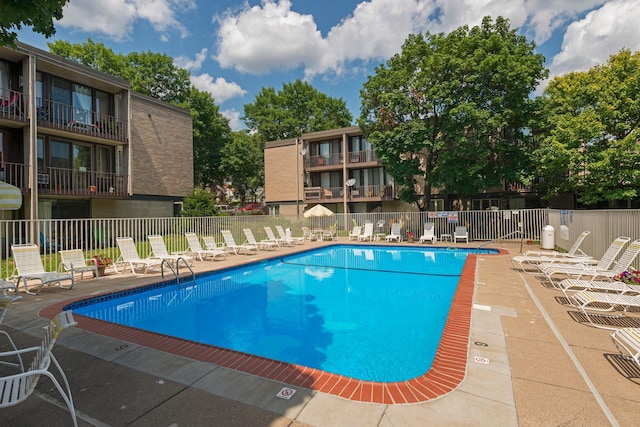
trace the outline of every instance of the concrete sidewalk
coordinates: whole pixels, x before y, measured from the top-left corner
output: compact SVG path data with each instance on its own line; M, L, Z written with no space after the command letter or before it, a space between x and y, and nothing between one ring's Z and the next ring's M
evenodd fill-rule
M580 324L571 307L562 304L561 292L544 287L534 275L523 274L511 268L510 255L483 255L478 258L467 377L455 391L434 401L419 404L391 405L360 403L301 388L288 401L275 397L284 384L214 365L195 361L138 345L73 328L63 333L53 350L69 379L80 425L109 426L131 425L136 426L178 425L189 426L399 426L446 425L500 426L533 425L636 425L640 406L640 369L617 355L609 332ZM40 310L60 301L159 281L159 273L140 276L112 274L98 280L82 280L71 290L45 287L38 296L25 295L10 307L2 328L9 332L19 347L37 344L47 320L37 316ZM0 425L70 425L71 419L65 405L47 378L41 378L36 396L14 407L0 409ZM231 256L224 261L194 263L199 271L226 267L251 260L273 256L275 252L263 252L256 256ZM306 244L278 250L277 255L312 247ZM514 256L519 253L520 244L500 244ZM8 349L0 336L0 350Z

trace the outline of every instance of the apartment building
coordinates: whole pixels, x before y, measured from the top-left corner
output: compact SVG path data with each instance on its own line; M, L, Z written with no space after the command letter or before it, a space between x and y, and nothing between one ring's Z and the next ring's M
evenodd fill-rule
M181 200L193 187L192 121L189 111L132 91L128 82L17 41L17 48L0 47L0 179L21 189L23 196L23 205L19 211L0 213L3 219L97 218L116 217L160 217L173 216L180 206Z
M393 212L418 210L416 204L409 204L398 200L393 178L386 172L384 165L376 156L373 148L363 135L358 126L304 134L300 138L272 141L265 143L265 200L272 214L287 216L301 215L306 207L321 203L336 213ZM502 187L489 189L467 198L460 198L457 194L434 188L429 198L429 210L438 211L458 210L519 209L540 206L540 199L530 188L505 182Z

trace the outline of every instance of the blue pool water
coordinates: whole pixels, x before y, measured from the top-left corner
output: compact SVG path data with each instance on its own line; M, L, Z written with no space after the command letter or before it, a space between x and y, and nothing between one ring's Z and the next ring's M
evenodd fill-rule
M386 382L407 380L424 374L431 366L468 251L433 248L336 245L242 267L199 275L196 282L178 284L174 281L75 303L68 307L81 315L290 363L311 367L357 379Z

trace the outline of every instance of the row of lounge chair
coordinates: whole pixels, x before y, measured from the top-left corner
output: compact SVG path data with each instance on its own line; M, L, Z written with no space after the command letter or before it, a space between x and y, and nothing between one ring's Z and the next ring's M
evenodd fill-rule
M625 283L613 279L630 269L640 253L640 239L631 242L631 238L623 236L614 239L600 259L595 259L577 249L589 234L587 230L580 235L568 253L560 253L552 251L528 251L521 256L513 257L512 262L516 268L529 271L533 268L542 276L542 280L563 293L566 301L576 308L584 319L593 327L614 331L611 336L615 345L622 354L634 361L640 366L640 318L629 314L640 311L640 284Z
M376 237L374 234L374 224L370 222L364 223L364 228L355 224L348 236L349 240L367 241L372 241ZM426 222L424 225L424 233L418 238L419 243L429 242L434 243L438 242L435 233L435 222ZM390 234L384 236L385 241L394 241L398 242L402 241L401 228L401 223L393 223L391 227ZM455 244L458 240L464 240L467 244L469 241L468 232L466 226L456 226L452 240ZM381 227L385 224L379 222L377 227Z

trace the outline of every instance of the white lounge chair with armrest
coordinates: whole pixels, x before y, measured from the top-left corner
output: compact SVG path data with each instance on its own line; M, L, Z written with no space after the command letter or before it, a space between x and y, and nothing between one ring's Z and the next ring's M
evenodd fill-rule
M281 225L276 225L275 227L278 232L280 239L286 240L292 242L290 243L303 244L304 242L304 235L303 237L299 237L287 236L287 235L285 231Z
M253 245L259 250L274 250L278 246L276 242L270 241L262 241L258 242L253 234L252 230L249 228L243 228L244 233L248 244Z
M640 309L640 295L627 295L602 292L594 292L586 290L582 290L571 296L571 301L581 312L589 322L595 327L603 329L616 330L628 325L625 318L631 308L636 310ZM634 317L636 321L640 322L640 318ZM609 323L602 320L610 319ZM613 317L612 313L619 313ZM600 322L596 321L600 318ZM612 324L617 323L618 325Z
M0 376L0 408L14 406L24 401L33 394L41 375L49 378L61 395L68 408L72 418L73 425L77 427L77 420L69 383L60 365L54 356L52 350L58 337L63 330L77 324L73 318L71 311L63 311L52 319L39 346L0 353L0 357L4 358L8 356L33 354L30 366L26 369L19 369L18 373ZM51 361L57 370L56 374L50 370ZM63 386L57 376L62 380Z
M523 271L527 271L527 267L533 267L537 269L537 265L544 263L572 263L595 264L599 261L594 259L580 250L579 246L590 233L589 231L583 231L578 237L568 252L564 253L552 250L546 251L526 251L522 256L513 256L512 261L513 266L521 268Z
M437 239L435 235L435 223L433 222L427 222L425 223L424 224L424 230L423 234L419 239L419 243L422 243L426 241L431 241L432 243L436 243Z
M612 280L614 276L621 273L631 265L640 252L640 240L633 241L616 263L615 258L629 238L622 237L615 240L605 254L598 264L594 266L590 265L574 265L548 264L543 268L541 265L541 271L550 283L557 287L553 279L559 275L566 278L588 279L586 280L607 279Z
M362 230L362 226L354 225L354 226L348 236L348 240L358 240L358 239L361 234Z
M206 257L211 257L212 261L219 257L225 258L226 252L222 249L215 248L211 249L203 249L201 245L200 241L196 233L185 233L185 236L189 245L189 253L197 257L200 261L204 261Z
M82 279L85 272L92 272L95 277L99 279L98 267L93 260L84 258L84 252L80 249L72 249L68 250L63 250L59 251L62 260L61 265L66 272L70 272L72 274L80 273L80 279Z
M635 328L629 327L619 329L612 333L612 340L617 348L623 356L632 360L640 367L640 328Z
M39 249L37 245L31 244L24 244L20 245L13 245L11 246L17 273L17 288L22 280L26 293L34 295L38 294L41 288L52 283L56 283L60 288L71 289L74 284L74 276L68 273L52 272L47 272L44 268ZM38 286L34 292L30 291L27 283L30 279L39 281ZM62 282L68 280L72 283L68 286L63 286Z
M251 252L257 252L258 250L257 246L249 244L244 243L240 245L236 244L235 240L230 230L221 230L221 233L225 242L226 246L231 250L237 255L242 254L248 254Z
M264 226L265 233L267 234L267 238L266 241L269 241L274 242L279 246L292 246L293 244L292 240L287 239L283 239L276 236L270 226Z
M400 233L401 229L401 224L397 222L396 222L392 224L390 234L386 236L385 235L385 240L388 241L395 240L399 243L402 239L402 237Z
M568 292L578 292L582 290L587 290L597 292L610 292L622 294L640 294L640 285L629 284L619 281L595 280L583 280L570 278L568 279L564 279L558 283L557 288L563 292L568 299L570 295Z
M151 269L161 266L162 260L153 258L140 258L135 244L132 238L128 237L117 237L116 241L120 251L120 255L114 264L114 270L118 273L123 271L118 271L117 264L124 264L123 272L127 265L129 265L133 274L141 274L136 272L136 268L144 267L144 275Z
M372 241L374 237L373 233L374 229L374 224L370 222L368 222L364 224L364 230L362 234L358 236L358 241Z
M458 240L463 240L467 243L469 242L468 231L466 226L456 226L454 230L453 240L455 244Z
M170 254L167 248L163 238L161 235L148 235L148 240L150 244L152 250L150 258L154 258L159 259L163 261L168 261L170 264L175 265L179 259L182 259L191 266L193 258L185 253L183 252L178 253L176 252Z
M22 358L20 354L16 352L15 357L16 357L15 362L7 360L4 357L0 356L0 364L5 366L9 366L14 368L18 368L22 371L24 370L24 366ZM0 325L1 325L11 304L16 300L10 297L0 297ZM17 351L17 348L13 340L9 334L5 330L0 329L0 334L5 336L9 344L14 351Z

